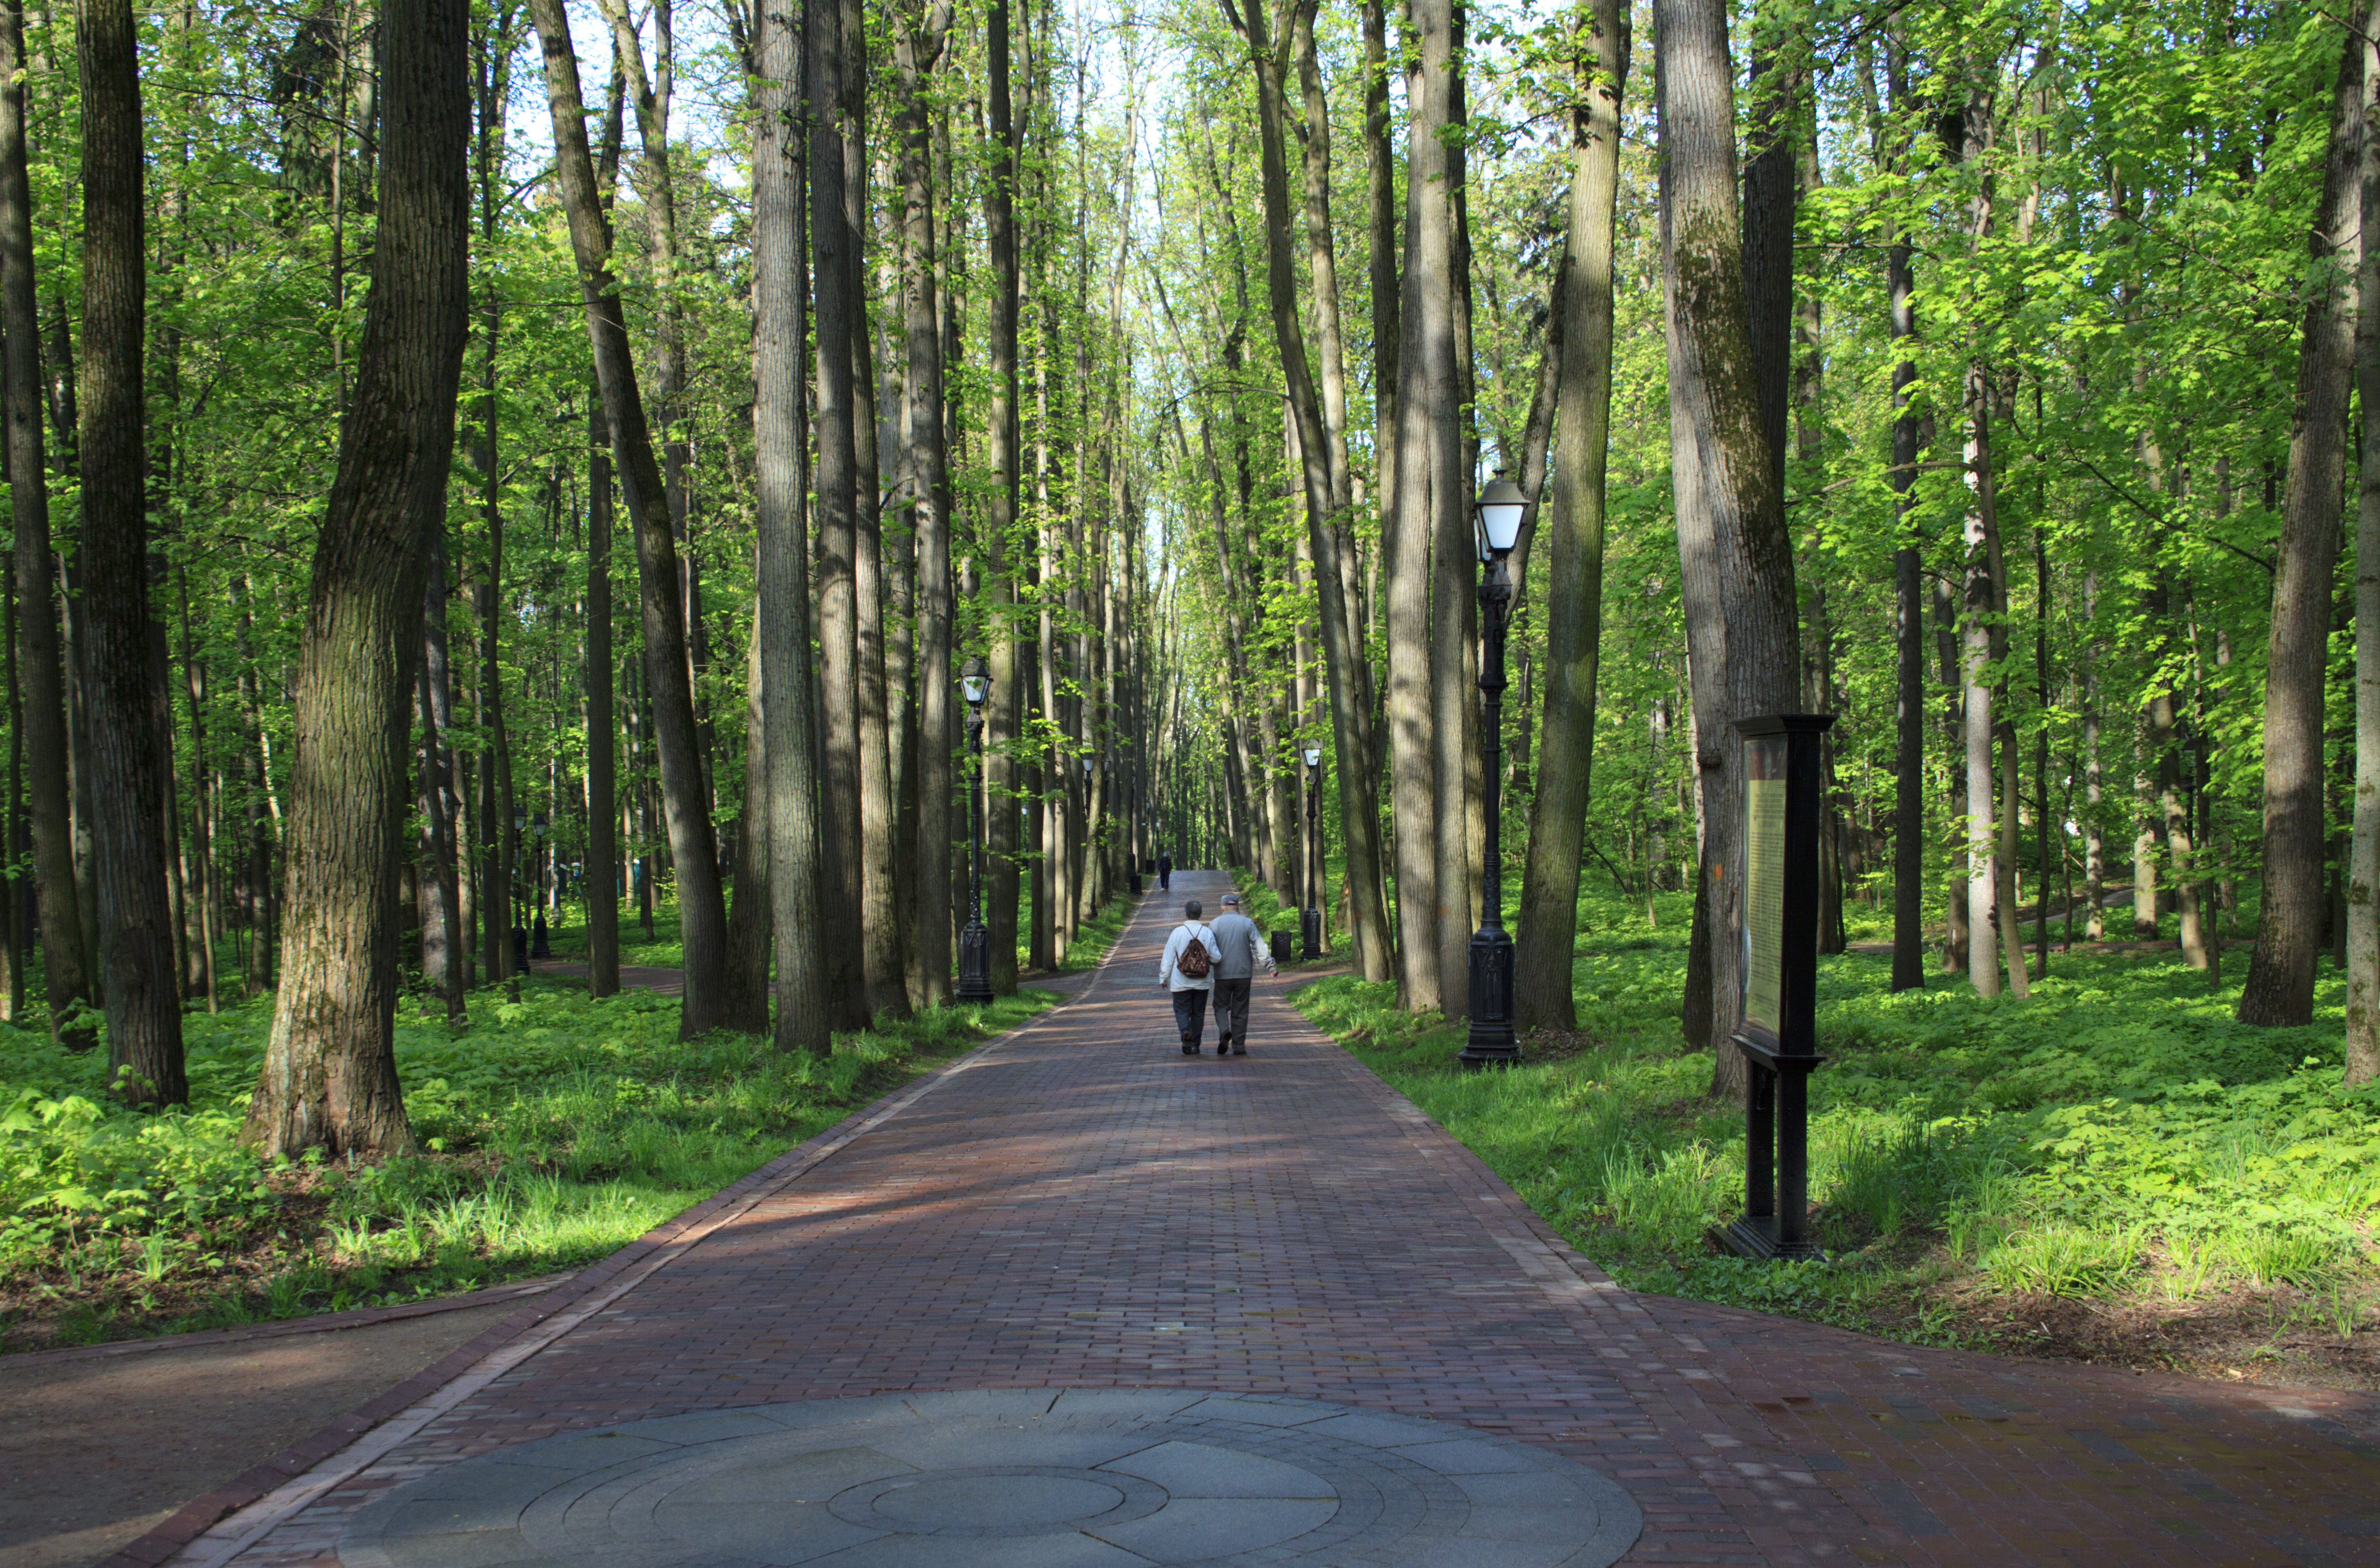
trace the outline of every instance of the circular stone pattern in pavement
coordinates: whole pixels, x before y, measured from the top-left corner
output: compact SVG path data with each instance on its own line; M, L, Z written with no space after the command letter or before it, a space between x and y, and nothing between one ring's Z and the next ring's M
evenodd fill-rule
M1025 1390L903 1395L757 1406L670 1417L526 1443L450 1465L395 1489L358 1514L338 1546L346 1568L1130 1568L1148 1564L1397 1564L1418 1568L1605 1568L1634 1543L1642 1519L1633 1501L1612 1480L1543 1450L1463 1428L1314 1402L1184 1392Z

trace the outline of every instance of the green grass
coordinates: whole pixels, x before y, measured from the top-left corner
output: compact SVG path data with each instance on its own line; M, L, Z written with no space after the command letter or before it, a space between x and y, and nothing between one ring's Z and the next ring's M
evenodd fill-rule
M1626 1285L1781 1311L1919 1340L1986 1342L2023 1300L2055 1295L2114 1307L2276 1293L2290 1301L2326 1300L2350 1327L2380 1293L2380 1090L2340 1087L2343 978L2325 966L2313 1027L2258 1030L2233 1022L2242 963L2219 992L2173 954L2058 955L2029 1000L1979 998L1963 981L1933 973L1925 991L1890 994L1887 962L1859 954L1820 960L1818 1025L1828 1064L1812 1079L1812 1203L1832 1264L1758 1265L1710 1251L1703 1232L1742 1209L1742 1112L1710 1096L1711 1057L1685 1049L1678 1027L1691 899L1658 894L1653 927L1642 904L1588 894L1572 976L1582 1035L1542 1042L1511 1072L1463 1075L1454 1064L1460 1031L1397 1009L1392 988L1336 976L1300 991L1296 1005L1487 1161L1549 1222Z
M472 995L472 1027L453 1036L408 1003L400 1016L396 1056L420 1155L372 1166L258 1161L236 1141L272 1020L269 997L186 1018L192 1103L159 1113L125 1110L103 1093L104 1052L66 1053L39 1034L0 1026L0 1338L13 1345L114 1338L418 1298L577 1266L605 1254L747 1173L946 1055L1031 1016L1053 999L1032 990L980 1008L948 1008L838 1039L830 1057L779 1053L762 1039L724 1032L678 1042L676 1001L636 991L596 1003L577 987L528 978L517 1003L491 989Z

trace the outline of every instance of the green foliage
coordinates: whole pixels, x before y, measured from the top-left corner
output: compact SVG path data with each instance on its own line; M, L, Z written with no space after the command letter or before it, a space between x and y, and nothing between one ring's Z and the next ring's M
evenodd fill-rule
M196 1300L177 1326L197 1327L442 1292L578 1264L608 1252L816 1133L913 1072L921 1060L1008 1027L1048 1004L1048 993L1028 991L982 1008L950 1008L837 1040L832 1055L783 1054L760 1038L722 1032L679 1042L675 1000L636 990L598 1003L579 991L529 978L517 1003L491 990L472 997L474 1028L450 1035L441 1024L400 1019L396 1054L420 1154L373 1167L261 1161L236 1141L272 1018L268 998L219 1015L189 1017L192 1104L154 1112L128 1110L101 1093L104 1054L64 1052L41 1036L0 1027L0 1313L64 1306L55 1336L111 1337L144 1295Z
M1883 960L1857 954L1821 960L1819 1027L1828 1064L1813 1079L1811 1202L1833 1266L1777 1268L1709 1254L1703 1231L1741 1210L1743 1153L1741 1112L1708 1096L1709 1058L1685 1050L1676 1032L1689 910L1684 897L1656 897L1654 927L1639 906L1589 895L1574 974L1584 1039L1539 1042L1519 1068L1491 1075L1457 1071L1458 1030L1398 1010L1391 988L1333 977L1301 991L1297 1005L1483 1157L1541 1214L1624 1283L1928 1338L1946 1332L1928 1295L2193 1297L2279 1285L2354 1293L2380 1274L2380 1092L2341 1088L2337 1054L2338 982L2325 979L2325 1013L2306 1030L2248 1030L2230 1021L2232 996L2207 992L2204 976L2163 955L2061 956L2028 1002L1978 998L1962 981L1892 995Z

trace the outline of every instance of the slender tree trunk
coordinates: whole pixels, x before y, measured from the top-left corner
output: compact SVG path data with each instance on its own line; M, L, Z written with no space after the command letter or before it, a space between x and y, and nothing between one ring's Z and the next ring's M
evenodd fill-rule
M48 504L48 468L42 440L43 398L25 121L26 55L21 0L0 0L0 347L5 347L6 454L13 509L17 679L11 687L19 695L36 898L49 1017L54 1039L79 1050L95 1044L94 1033L75 1015L91 997L75 868L62 658L55 609L55 577Z
M854 132L843 111L845 43L857 52L863 45L843 38L842 6L820 0L803 9L809 121L808 172L817 357L815 432L817 453L819 668L822 735L824 890L832 915L821 935L828 965L828 998L838 1027L864 1027L872 1011L874 976L865 968L858 626L856 571L857 492L852 336L865 329L854 249L859 239L847 222L845 141Z
M78 9L83 141L83 340L77 388L82 517L79 543L84 643L79 650L88 694L98 923L113 1088L136 1103L180 1103L188 1099L173 917L161 826L168 780L162 776L152 706L144 463L145 200L137 31L130 0L80 0Z
M2346 1005L2345 1082L2351 1087L2380 1079L2380 636L2357 638L2355 774L2352 858L2348 903L2349 983ZM2366 310L2358 318L2356 374L2361 408L2359 498L2354 609L2359 627L2380 627L2380 311ZM2380 0L2367 5L2361 37L2350 36L2348 46L2361 55L2358 113L2362 130L2358 173L2362 212L2380 213ZM2359 299L2380 302L2380 245L2365 244L2359 249Z
M1886 254L1890 337L1899 348L1890 381L1895 415L1891 434L1893 466L1888 479L1894 494L1896 548L1894 553L1897 660L1892 991L1924 988L1925 785L1923 740L1925 729L1925 615L1923 555L1911 516L1921 431L1910 391L1916 379L1913 253L1908 234L1896 232ZM1897 34L1887 34L1887 67L1892 104L1900 108L1907 95L1905 57ZM1898 143L1895 164L1906 157L1906 139Z
M2239 1006L2240 1022L2287 1027L2311 1023L2317 954L2320 951L2325 849L2323 713L2333 577L2339 541L2347 405L2351 380L2361 202L2362 127L2366 54L2360 36L2348 37L2333 106L2325 182L2309 237L2313 283L2305 309L2283 522L2273 595L2265 713L2263 898L2256 942Z
M1391 487L1384 489L1383 546L1387 581L1388 720L1391 733L1391 798L1397 835L1397 879L1403 1003L1410 1011L1463 1010L1463 1001L1447 996L1447 924L1453 924L1452 949L1461 953L1467 935L1448 903L1463 895L1467 868L1454 864L1451 884L1440 887L1441 859L1460 857L1466 848L1460 768L1445 779L1435 765L1437 731L1462 729L1462 710L1437 711L1432 615L1457 615L1454 603L1432 604L1431 551L1440 533L1439 512L1466 503L1455 395L1455 326L1451 296L1457 261L1450 182L1458 173L1445 140L1453 124L1453 18L1450 0L1424 0L1408 10L1414 38L1407 78L1408 128L1405 247L1399 295L1400 335ZM1441 829L1451 841L1440 855Z
M747 648L744 805L739 816L735 892L728 925L722 1026L744 1033L767 1034L771 1028L770 1003L772 906L768 806L770 757L766 735L766 706L761 637L756 636ZM754 627L761 626L757 604Z
M613 437L622 494L637 538L642 598L645 664L680 912L684 984L680 1037L695 1038L719 1023L725 959L725 910L697 739L694 707L685 651L686 632L678 561L667 504L629 348L618 286L608 266L611 237L601 209L574 55L561 0L530 0L530 12L542 45L559 176L599 381Z
M1741 1015L1741 746L1730 723L1740 717L1791 710L1800 666L1791 543L1760 419L1743 295L1735 180L1734 114L1726 11L1718 0L1656 0L1657 106L1661 128L1661 221L1673 468L1703 811L1703 855L1709 913L1705 927L1715 1089L1740 1094L1745 1078L1741 1056L1727 1043Z
M290 836L288 962L276 1002L273 1031L243 1137L268 1156L317 1148L333 1156L399 1154L411 1146L394 1056L394 1014L398 995L396 871L403 857L409 706L414 696L428 539L443 517L468 297L468 9L461 0L386 0L381 70L388 129L367 325L337 470L313 565L295 699L297 750Z
M1592 759L1598 666L1605 511L1604 485L1611 392L1613 245L1619 164L1620 115L1631 50L1629 14L1621 0L1599 0L1575 39L1577 95L1572 109L1572 168L1567 238L1557 292L1563 316L1560 331L1560 383L1555 415L1555 503L1548 534L1545 698L1516 945L1515 1019L1520 1029L1576 1029L1572 970L1579 876Z
M1023 701L1015 623L1017 596L1008 559L1019 509L1017 316L1019 286L1015 197L1018 139L1010 82L1011 0L993 0L989 14L990 130L992 145L984 197L990 296L985 463L990 482L981 505L991 689L985 742L985 830L991 979L996 993L1008 994L1015 989L1019 881L1017 769L1014 754Z
M423 642L419 700L423 732L421 788L426 864L431 868L424 887L423 966L424 982L441 993L450 1026L465 1022L468 944L462 916L459 886L464 869L459 850L460 799L454 788L455 753L448 740L453 719L446 619L447 608L443 512L426 543L423 602Z
M753 235L755 473L759 522L762 695L768 751L769 877L777 1004L774 1039L781 1051L830 1051L832 1017L820 932L824 910L818 790L820 781L808 626L808 585L804 509L806 491L804 214L799 107L803 101L801 40L788 11L763 7L755 32Z
M947 0L936 0L919 25L905 26L895 55L904 91L901 124L906 261L903 309L906 338L906 437L913 467L917 587L916 698L919 718L913 942L918 982L917 1003L924 1008L943 1005L951 999L953 903L952 629L949 477L945 426L936 183L931 144L933 78L939 70L953 14Z
M589 500L586 658L588 723L587 786L589 801L586 878L589 995L598 999L616 994L619 989L619 858L616 762L617 727L614 701L616 659L613 652L611 558L613 518L613 470L610 433L600 392L589 399L588 465Z

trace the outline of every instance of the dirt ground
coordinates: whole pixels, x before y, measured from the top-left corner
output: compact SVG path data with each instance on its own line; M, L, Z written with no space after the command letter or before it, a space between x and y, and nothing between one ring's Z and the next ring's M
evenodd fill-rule
M98 1562L154 1526L187 1502L317 1431L333 1418L384 1392L523 1307L517 1299L345 1330L184 1346L164 1345L114 1355L0 1358L0 1568L79 1568Z

